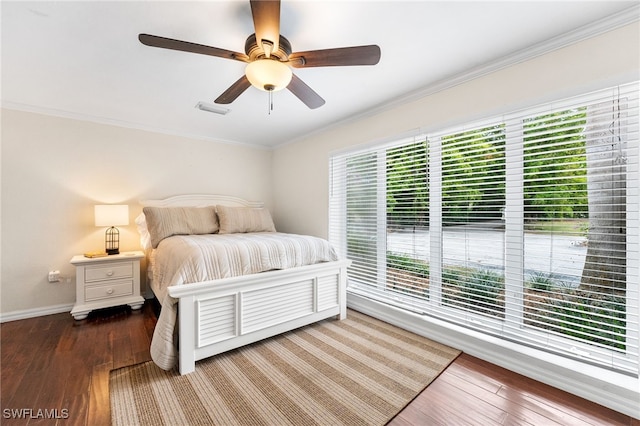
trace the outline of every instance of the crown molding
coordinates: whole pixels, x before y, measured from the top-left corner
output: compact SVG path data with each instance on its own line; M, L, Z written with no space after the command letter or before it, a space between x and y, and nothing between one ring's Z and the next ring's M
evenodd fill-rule
M118 127L172 136L212 142L229 145L242 146L270 151L272 147L256 144L205 136L158 127L144 125L123 120L113 119L86 114L50 108L3 100L0 106L5 109L56 117Z
M418 91L412 92L396 99L396 102L406 103L461 84L500 70L547 54L633 23L640 20L640 3L618 13L576 29L515 52L494 61L483 64L447 79L432 84Z

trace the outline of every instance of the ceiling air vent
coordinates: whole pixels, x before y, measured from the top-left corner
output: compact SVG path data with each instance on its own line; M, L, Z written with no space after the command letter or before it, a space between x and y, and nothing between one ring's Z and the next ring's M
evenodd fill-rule
M223 115L225 115L231 111L230 109L203 102L198 102L195 107L200 110L204 111L218 114Z

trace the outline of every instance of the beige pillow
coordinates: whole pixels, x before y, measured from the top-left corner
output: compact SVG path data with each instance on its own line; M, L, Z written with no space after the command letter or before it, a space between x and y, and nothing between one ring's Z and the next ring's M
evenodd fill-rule
M160 242L165 238L175 235L210 234L218 232L219 226L217 217L215 213L215 207L144 207L143 212L145 216L152 247L156 248Z
M217 210L220 229L219 234L258 232L275 232L276 230L271 216L268 210L263 208L230 207L218 205Z

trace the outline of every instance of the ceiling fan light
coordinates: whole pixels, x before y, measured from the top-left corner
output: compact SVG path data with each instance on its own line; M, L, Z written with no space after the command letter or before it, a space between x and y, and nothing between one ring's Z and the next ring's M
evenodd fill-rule
M248 64L245 70L245 74L250 83L255 87L264 91L278 91L287 87L292 78L292 71L289 66L277 60L269 59L259 59Z

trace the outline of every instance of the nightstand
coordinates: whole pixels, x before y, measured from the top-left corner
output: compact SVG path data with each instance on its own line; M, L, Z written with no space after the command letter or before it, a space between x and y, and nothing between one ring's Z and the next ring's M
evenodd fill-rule
M74 256L70 261L76 268L76 302L71 312L74 319L79 320L85 319L92 310L127 304L133 309L140 309L144 302L144 298L140 294L140 260L144 257L144 253L140 251L135 251L95 258L88 258L82 255Z

